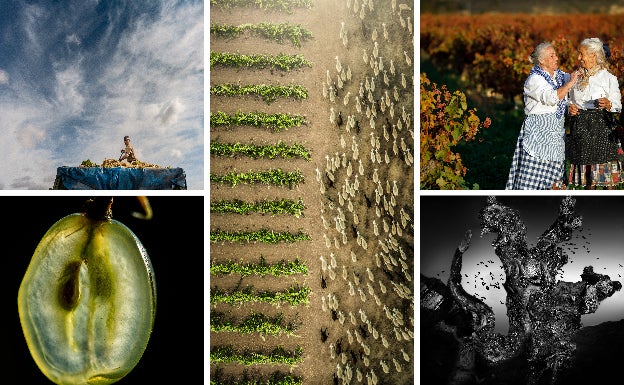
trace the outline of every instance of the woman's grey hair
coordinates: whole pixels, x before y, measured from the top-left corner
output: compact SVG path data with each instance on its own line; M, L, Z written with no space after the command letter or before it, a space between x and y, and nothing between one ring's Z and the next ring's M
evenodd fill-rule
M553 46L551 43L547 42L543 42L536 46L536 47L533 52L529 57L529 61L531 64L538 65L541 59L543 58L545 49Z
M608 64L606 59L605 54L603 43L599 38L586 38L580 43L580 47L585 47L589 53L596 53L597 65L605 68Z

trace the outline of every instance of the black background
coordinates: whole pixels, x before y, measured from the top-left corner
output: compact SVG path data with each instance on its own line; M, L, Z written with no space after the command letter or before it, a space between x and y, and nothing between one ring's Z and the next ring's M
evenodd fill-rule
M154 381L158 383L193 384L203 383L204 298L203 291L204 241L204 196L149 196L154 215L149 222L131 217L131 211L142 211L136 197L120 196L114 198L113 209L113 219L120 221L135 233L146 249L152 262L155 275L157 295L157 307L154 327L147 347L141 359L132 371L117 384L145 384ZM40 197L36 196L10 197L0 197L3 224L0 228L1 249L0 292L2 315L1 340L0 345L3 352L0 362L2 384L51 384L36 365L29 352L20 324L17 306L18 289L36 247L45 233L56 221L69 214L82 211L84 202L90 197L67 196Z

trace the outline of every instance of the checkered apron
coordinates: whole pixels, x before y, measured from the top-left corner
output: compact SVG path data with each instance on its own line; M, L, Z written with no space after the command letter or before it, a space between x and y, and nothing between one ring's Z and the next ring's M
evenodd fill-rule
M564 171L565 148L563 118L553 114L527 115L520 130L505 189L510 190L543 190L552 189L553 184L562 179Z

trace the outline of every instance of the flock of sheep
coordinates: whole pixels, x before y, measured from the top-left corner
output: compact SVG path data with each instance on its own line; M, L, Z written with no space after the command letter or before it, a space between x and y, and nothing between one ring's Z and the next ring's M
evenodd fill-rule
M319 257L322 274L322 311L331 313L332 322L339 322L328 344L329 356L335 364L334 383L403 383L399 379L413 378L412 354L414 345L413 268L414 264L413 243L413 147L414 139L412 121L414 96L412 4L397 4L395 0L380 1L366 0L346 0L347 16L340 24L339 38L346 49L342 55L335 56L335 68L326 69L321 91L327 103L329 121L340 133L340 149L336 152L325 155L325 168L316 168L316 178L321 194L321 218L324 230L323 236L327 252ZM349 55L362 40L361 56Z

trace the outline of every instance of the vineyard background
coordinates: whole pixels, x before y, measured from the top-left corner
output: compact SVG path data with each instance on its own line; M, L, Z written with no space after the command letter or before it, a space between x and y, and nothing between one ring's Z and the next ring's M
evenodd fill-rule
M414 100L413 1L399 1L408 8L392 10L393 0L351 1L314 0L310 9L296 7L287 12L246 7L210 8L211 23L234 25L266 22L300 24L313 35L299 47L286 40L281 44L247 32L231 39L210 35L211 63L214 52L273 55L303 55L312 65L294 69L211 67L210 88L223 84L252 85L300 85L308 91L305 99L278 96L268 102L256 94L228 96L232 88L211 96L210 219L211 298L210 311L211 382L220 375L241 379L243 375L266 378L277 370L294 378L289 384L327 385L335 383L414 384L414 236L414 163L413 110ZM231 124L236 112L281 114L276 127ZM305 205L301 213L263 211L251 202L280 201L285 199ZM288 186L273 185L270 181L283 181L283 176L256 175L260 170L295 172L303 178ZM266 154L279 152L278 142L286 146L302 145L296 157L276 156L270 159ZM281 275L280 261L298 261L306 266L291 275ZM327 77L344 85L330 102L327 95ZM261 298L296 298L296 303L247 302ZM356 107L359 88L374 82L369 100L362 97ZM310 236L292 241L287 237L268 244L281 233L300 234ZM279 275L240 275L249 270L274 272ZM383 58L388 80L373 65ZM304 124L287 127L296 115L306 118ZM377 122L365 114L367 108L376 108ZM229 260L243 264L263 262L256 267L232 265ZM220 182L228 174L236 186ZM217 274L217 269L231 269L234 274ZM244 352L263 352L263 356L245 356ZM256 241L231 241L252 236ZM342 64L342 71L337 69L337 56ZM348 42L343 37L341 27L348 34ZM352 117L358 126L348 127ZM229 116L213 115L222 110ZM353 284L357 294L348 293ZM382 22L389 36L382 34ZM245 144L223 146L216 143ZM266 121L254 115L253 121ZM260 183L247 184L252 178ZM397 73L389 73L392 64ZM233 356L238 362L226 362ZM358 3L358 14L352 9Z
M453 148L460 156L467 171L461 188L504 189L507 176L518 134L523 117L522 85L531 68L527 58L537 44L543 41L553 42L559 58L559 68L567 72L577 67L577 47L581 40L588 37L599 37L610 46L612 71L618 78L620 85L624 84L624 31L621 27L624 22L624 2L609 3L599 2L593 3L591 10L606 13L565 13L580 8L574 3L564 2L541 2L541 8L534 2L523 2L523 11L536 13L504 13L517 8L495 8L498 12L467 15L463 12L448 14L420 13L421 46L420 54L421 74L425 73L430 80L438 86L446 85L450 91L459 91L466 95L468 109L476 108L476 115L484 122L486 118L492 119L489 128L482 127L472 141L462 141ZM445 3L448 11L462 2L433 2L440 7ZM421 163L421 188L440 188L440 186L423 184L423 163ZM421 121L425 120L433 111L421 111ZM473 11L479 8L484 2L472 1ZM426 5L421 11L428 10Z

